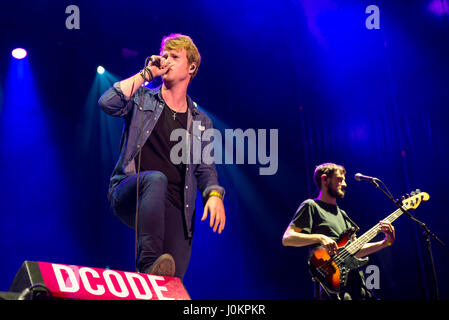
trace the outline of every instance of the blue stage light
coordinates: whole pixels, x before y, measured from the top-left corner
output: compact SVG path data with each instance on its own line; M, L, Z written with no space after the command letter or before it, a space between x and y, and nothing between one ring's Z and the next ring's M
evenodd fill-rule
M104 67L100 66L98 66L97 69L97 73L99 74L103 74L105 71Z
M21 48L17 48L13 50L12 51L12 56L17 59L22 59L26 57L27 55L27 51L25 49Z

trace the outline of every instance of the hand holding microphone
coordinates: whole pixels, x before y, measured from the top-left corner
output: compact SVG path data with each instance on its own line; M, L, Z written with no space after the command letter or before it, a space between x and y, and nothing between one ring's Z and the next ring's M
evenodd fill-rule
M143 78L147 81L151 81L155 78L159 76L161 76L168 72L169 68L173 65L172 64L168 62L168 60L161 56L153 55L152 56L146 59L146 65L144 69L140 73Z

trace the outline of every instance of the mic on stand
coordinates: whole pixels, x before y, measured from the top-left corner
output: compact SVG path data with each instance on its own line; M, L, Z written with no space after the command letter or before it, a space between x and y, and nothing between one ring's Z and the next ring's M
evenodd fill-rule
M354 177L356 181L367 181L372 182L379 181L379 179L377 178L364 175L363 175L360 173L356 173Z
M434 292L433 292L435 300L439 300L439 293L435 267L433 256L431 248L430 237L436 240L440 245L445 246L445 244L433 233L429 230L425 224L414 217L400 204L399 200L394 200L393 196L386 186L380 179L374 177L366 176L358 173L353 177L358 181L362 181L362 180L371 182L375 187L381 191L401 210L413 221L420 227L424 230L423 235L425 239L427 249L430 261L432 273L433 287ZM379 187L378 181L385 187L386 191Z

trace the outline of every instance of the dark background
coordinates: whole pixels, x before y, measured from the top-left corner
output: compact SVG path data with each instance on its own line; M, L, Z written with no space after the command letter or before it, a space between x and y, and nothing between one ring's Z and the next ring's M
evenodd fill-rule
M200 50L203 59L197 76L189 87L189 94L212 119L224 136L224 129L279 129L279 168L275 175L259 176L259 165L217 165L220 181L227 191L225 201L227 223L223 235L214 234L206 222L200 222L203 207L199 201L192 257L184 283L193 299L313 299L313 289L306 265L307 249L282 247L281 238L296 209L304 199L317 196L311 177L316 164L332 161L343 165L347 168L347 196L338 203L360 225L362 233L394 210L392 203L367 182L354 182L353 175L358 172L381 178L396 198L417 188L430 193L430 201L423 203L415 212L444 242L449 243L446 197L448 180L449 32L449 3L445 0L419 1L346 1L332 0L248 1L2 1L0 8L0 291L6 291L24 260L41 261L134 271L134 233L111 214L106 196L109 177L118 155L122 121L108 117L97 106L97 99L112 83L138 73L147 56L158 53L162 36L177 32L191 36ZM382 299L430 299L432 290L428 258L419 229L405 216L395 222L397 240L393 246L371 256L370 263L380 268L380 288L373 292ZM449 261L448 250L432 241L441 298L449 299L448 274L444 271ZM65 26L67 6L73 4L80 8L80 30L68 30ZM368 30L365 25L367 5L380 7L380 30ZM19 61L11 58L11 49L25 47L29 57ZM96 74L97 65L103 65L108 72L101 76Z

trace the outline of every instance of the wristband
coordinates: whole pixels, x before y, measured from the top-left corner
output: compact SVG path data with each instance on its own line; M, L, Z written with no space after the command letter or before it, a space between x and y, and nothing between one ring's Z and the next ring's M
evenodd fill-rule
M141 76L144 80L145 81L149 81L150 83L153 79L154 78L152 73L150 69L146 67L147 68L142 69L139 74L141 75ZM148 79L145 77L146 73L147 71L151 77L151 79Z
M151 77L150 83L152 80L153 82L154 77L152 73L150 68L149 67L145 67L145 69L143 70L147 71L148 71L148 72Z
M223 196L218 192L217 191L214 191L210 192L208 197L210 198L212 196L216 196L223 200Z
M144 71L145 70L141 70L139 73L141 77L142 77L144 81L149 81L145 78Z

